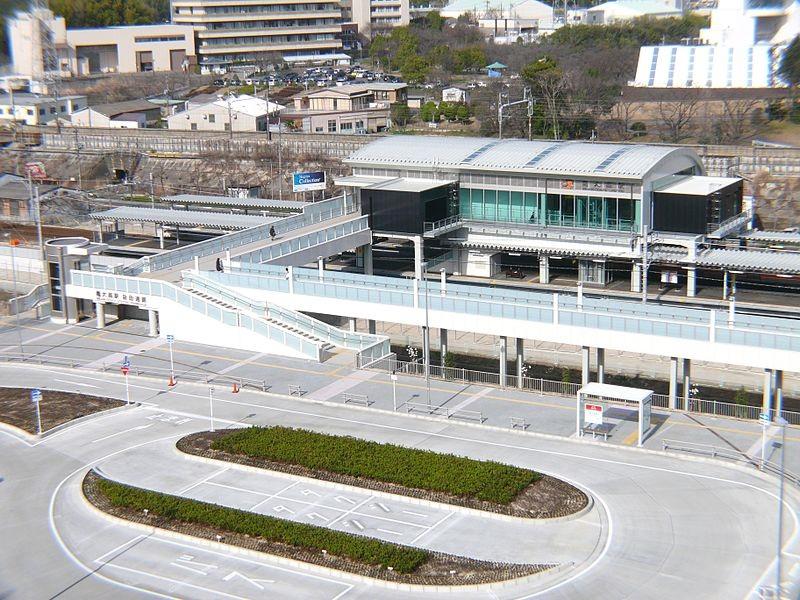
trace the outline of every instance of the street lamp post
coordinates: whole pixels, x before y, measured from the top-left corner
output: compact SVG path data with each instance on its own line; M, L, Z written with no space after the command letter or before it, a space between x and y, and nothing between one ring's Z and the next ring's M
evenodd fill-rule
M781 442L781 452L778 507L777 538L776 565L776 598L782 598L782 583L781 579L782 573L782 539L783 517L784 487L785 465L785 451L786 429L787 421L778 415L776 422L782 427Z
M13 294L14 298L18 297L16 274L15 251L16 246L20 245L20 240L16 238L12 238L9 243L11 248L11 264L12 276ZM20 354L24 360L24 351L19 314L19 303L17 302L14 306L16 329L17 329Z
M396 413L397 409L397 399L396 390L397 376L395 371L392 371L391 377L393 393L393 409Z
M423 339L424 344L423 353L427 395L427 406L430 411L432 407L430 389L430 341L429 318L429 309L428 282L426 278L428 263L423 261L421 265L424 284L425 306L425 323Z

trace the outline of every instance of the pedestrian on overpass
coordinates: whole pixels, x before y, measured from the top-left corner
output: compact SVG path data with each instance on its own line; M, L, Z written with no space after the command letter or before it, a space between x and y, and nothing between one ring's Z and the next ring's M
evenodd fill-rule
M271 226L269 232L269 234L271 238L271 240L274 240L276 236L276 232L274 226Z

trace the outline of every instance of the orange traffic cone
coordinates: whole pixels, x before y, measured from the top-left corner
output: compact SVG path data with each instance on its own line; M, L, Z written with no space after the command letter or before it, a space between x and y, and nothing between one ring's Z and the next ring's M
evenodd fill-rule
M168 381L168 387L172 387L176 385L176 381L171 374Z
M239 385L235 382L234 381L232 388L232 393L238 393L239 391Z

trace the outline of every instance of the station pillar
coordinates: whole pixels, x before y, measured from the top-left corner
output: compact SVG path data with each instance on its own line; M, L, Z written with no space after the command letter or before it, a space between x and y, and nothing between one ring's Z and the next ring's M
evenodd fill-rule
M350 318L349 321L349 331L352 332L356 332L356 319L354 318Z
M632 292L641 293L642 277L642 267L640 263L634 262L632 266L630 287L630 291Z
M516 364L517 386L519 388L523 388L524 380L524 338L516 338Z
M322 281L324 277L325 265L325 258L321 256L317 258L318 266L318 276L320 281Z
M670 360L669 383L669 402L668 407L673 410L677 408L678 380L678 357L671 357Z
M363 249L364 273L366 275L373 275L373 258L372 243L366 244L362 247Z
M597 358L597 383L604 383L604 379L605 355L604 348L596 348Z
M500 336L500 350L499 365L500 383L501 387L506 387L507 378L508 346L508 340L507 336Z
M152 309L148 309L149 333L150 337L156 337L158 334L158 312Z
M422 265L424 253L423 236L414 236L414 257L415 279L420 280L422 279Z
M773 371L770 369L764 369L763 388L763 396L762 411L770 416L770 420L772 420L773 398Z
M590 347L584 346L581 351L582 355L581 366L581 382L584 386L588 384L590 379Z
M696 267L688 267L687 270L687 297L696 297Z
M374 320L368 320L368 333L375 335L376 333L376 321Z
M95 304L97 324L97 329L103 329L106 325L105 303L96 302Z
M780 417L783 410L783 370L775 370L775 382L774 386L775 406L776 416Z
M440 339L440 363L443 368L445 365L445 361L446 355L448 351L448 329L439 329Z
M690 359L683 359L682 372L683 370L683 383L682 387L683 399L683 410L689 410L689 402L691 391L691 363Z
M430 334L429 327L422 326L423 363L430 366Z
M549 260L549 256L544 254L540 254L539 259L539 283L546 284L550 283Z

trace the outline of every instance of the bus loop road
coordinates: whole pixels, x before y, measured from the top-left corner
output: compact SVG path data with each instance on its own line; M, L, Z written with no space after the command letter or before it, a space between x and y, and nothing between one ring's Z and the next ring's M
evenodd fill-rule
M291 518L352 531L364 527L364 533L432 549L513 562L574 562L573 568L532 580L486 590L440 594L460 598L756 598L759 586L773 584L777 529L777 481L723 464L566 439L560 440L326 404L254 392L216 392L214 411L217 428L249 424L281 424L512 463L559 476L588 490L596 505L585 515L561 523L521 525L520 531L503 521L486 521L441 507L411 505L401 498L378 502L363 492L334 494L329 490L255 475L177 455L173 445L182 435L209 428L207 387L184 383L169 392L163 382L138 378L131 385L132 398L142 405L83 421L31 444L5 432L0 437L0 501L5 517L0 525L0 594L10 598L87 598L160 596L202 598L408 598L416 595L282 564L267 556L257 558L112 523L88 509L80 496L79 483L90 465L123 481L261 512ZM0 380L5 384L69 390L80 384L95 386L95 393L124 398L124 382L118 375L0 364ZM788 488L785 504L783 578L786 598L797 598L800 567L796 490ZM335 500L338 494L355 504ZM338 510L342 502L355 509Z

